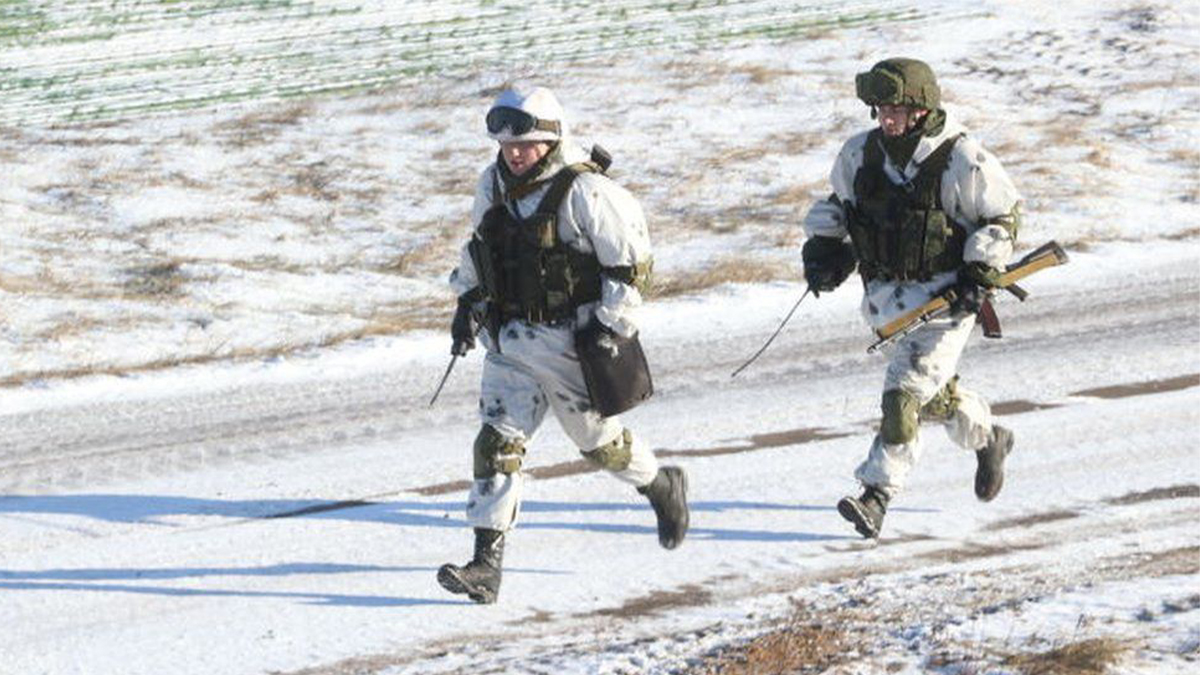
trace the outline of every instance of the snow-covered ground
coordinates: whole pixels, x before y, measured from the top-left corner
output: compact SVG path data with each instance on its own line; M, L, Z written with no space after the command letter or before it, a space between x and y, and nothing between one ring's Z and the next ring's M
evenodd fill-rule
M658 549L650 509L630 488L571 463L578 457L552 421L532 446L526 507L509 543L500 603L482 608L443 593L433 580L438 565L470 555L463 515L480 355L461 361L435 408L427 402L447 359L445 275L461 237L474 175L493 153L477 127L493 91L514 72L528 77L535 67L488 68L360 93L67 126L35 123L0 128L0 566L0 673L699 673L703 672L1034 673L1028 658L1095 639L1119 651L1113 673L1190 673L1200 666L1200 464L1200 152L1200 3L1021 2L936 3L926 18L815 29L800 36L647 47L537 65L538 80L560 92L582 137L614 151L618 178L641 196L654 225L658 266L671 289L647 308L643 330L659 393L625 419L692 479L693 532L677 552ZM818 196L839 143L871 120L853 96L853 73L895 53L924 57L938 70L947 103L1000 158L1027 197L1025 245L1058 239L1073 261L1029 279L1030 302L1001 301L1006 339L974 342L963 363L963 380L988 396L1018 439L1004 493L986 506L971 496L972 457L952 450L939 429L926 429L927 453L876 543L860 541L833 508L872 437L883 359L864 353L870 336L858 319L855 283L806 304L770 351L736 380L728 374L758 347L798 296L799 214ZM792 665L733 667L781 635L794 636ZM755 283L708 285L703 274ZM558 4L522 2L522 12Z

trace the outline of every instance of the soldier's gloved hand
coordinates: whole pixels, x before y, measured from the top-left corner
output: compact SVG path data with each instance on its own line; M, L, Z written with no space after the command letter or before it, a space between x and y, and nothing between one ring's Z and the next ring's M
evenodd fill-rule
M989 290L996 287L1002 273L998 270L980 262L971 262L958 269L958 278L953 290L955 297L951 303L951 312L955 315L975 314L980 311L983 303L987 297Z
M815 297L819 297L820 293L833 291L853 273L857 263L853 249L848 243L831 237L815 236L808 239L802 248L805 280Z
M960 316L971 314L977 314L981 309L983 303L987 296L987 291L982 287L969 279L960 279L953 288L954 296L950 306L952 316Z
M839 286L842 280L838 270L819 264L805 264L804 273L806 283L816 297L825 292L831 292Z
M472 309L472 302L464 297L459 297L456 312L451 324L452 345L451 354L457 356L462 356L475 347L475 336L478 325Z
M959 270L959 279L968 279L977 285L989 289L999 287L1001 277L1003 272L982 262L977 261L964 264Z

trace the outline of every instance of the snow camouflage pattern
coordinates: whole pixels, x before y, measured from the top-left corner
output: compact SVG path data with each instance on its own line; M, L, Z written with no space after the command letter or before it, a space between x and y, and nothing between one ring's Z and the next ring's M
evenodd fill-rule
M975 323L974 314L961 317L938 319L895 344L885 377L884 392L900 390L913 396L924 411L954 379L959 358ZM903 489L909 472L919 459L922 451L921 431L917 421L918 412L915 407L910 413L913 418L905 425L911 427L912 437L892 443L879 433L873 441L868 457L855 471L855 477L865 485L873 486L891 497ZM957 384L955 388L956 405L938 411L938 415L921 416L925 419L941 421L951 441L965 450L973 451L986 445L992 426L992 417L989 404L976 393Z
M574 345L574 330L595 318L620 335L629 337L637 333L636 312L643 302L637 287L602 276L600 300L579 306L572 321L543 325L514 318L500 327L496 342L485 330L479 337L487 352L481 379L480 420L507 439L526 445L534 436L550 410L582 454L619 442L627 432L630 441L620 443L629 457L623 468L608 471L618 479L636 487L650 484L658 470L658 462L646 444L623 426L618 417L602 417L592 409ZM577 176L559 208L557 223L559 239L580 252L594 253L603 267L644 267L652 257L644 214L634 196L602 174L586 173ZM517 523L524 477L519 470L475 479L467 503L467 519L473 527L506 531ZM565 138L553 153L541 178L546 183L507 205L518 219L532 215L550 185L548 179L568 165L589 160L590 153ZM477 228L493 203L497 166L492 163L479 177L472 213L473 228ZM460 296L478 286L478 274L464 245L458 266L450 275L450 286Z
M979 262L1001 270L1012 257L1014 240L1004 221L1019 210L1020 196L998 161L969 135L963 135L955 144L942 179L940 195L943 211L966 232L963 262ZM956 375L958 362L975 322L975 315L939 318L892 345L883 391L901 390L915 398L918 405L905 414L914 415L942 392ZM830 176L834 195L813 205L802 223L808 237L822 236L841 241L849 237L842 205L855 203L854 179L862 163L869 130L851 137L841 148ZM946 271L924 281L874 279L866 283L861 309L862 315L872 328L879 328L928 301L956 280L956 271ZM901 442L889 443L877 434L866 459L854 473L863 484L876 487L891 497L903 489L908 474L921 455L922 443L916 420L888 420L899 427L912 426L911 438L892 438ZM953 443L972 451L985 445L991 429L991 408L979 395L960 385L956 387L957 405L939 414ZM909 163L901 170L885 157L884 174L894 183L908 182L916 176L919 164L945 140L968 132L949 113L940 133L921 138Z

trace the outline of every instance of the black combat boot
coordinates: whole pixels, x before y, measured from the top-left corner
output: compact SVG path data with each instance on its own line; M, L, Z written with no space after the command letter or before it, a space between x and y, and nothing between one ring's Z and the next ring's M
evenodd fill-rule
M977 459L974 487L977 498L982 501L987 502L995 498L1002 488L1004 479L1003 466L1006 457L1010 453L1014 443L1013 433L1006 428L998 425L993 425L987 445L976 451Z
M463 566L444 564L437 573L437 581L447 590L456 594L467 594L475 603L490 604L495 602L501 580L501 570L504 542L504 535L501 531L487 529L475 528L475 549L473 559Z
M660 545L667 549L674 549L682 542L686 535L689 525L689 512L686 495L687 489L687 475L679 466L660 467L653 481L645 486L636 489L649 499L657 518L657 528Z
M871 486L866 486L862 495L858 498L850 497L845 497L838 502L837 508L840 515L853 524L857 532L865 538L877 538L881 528L889 498L885 493Z

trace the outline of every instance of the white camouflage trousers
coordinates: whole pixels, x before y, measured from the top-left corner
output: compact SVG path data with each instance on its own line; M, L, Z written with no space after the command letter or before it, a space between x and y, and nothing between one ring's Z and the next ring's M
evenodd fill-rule
M975 314L959 318L936 319L892 346L891 358L885 376L884 391L901 389L915 396L922 406L931 401L955 376L958 363L975 323ZM868 457L855 471L855 477L861 482L893 496L904 488L909 472L918 461L923 450L919 425L916 435L909 443L887 444L878 433L872 444ZM990 406L980 395L958 386L957 393L959 401L956 410L943 423L949 437L958 446L973 451L985 446L991 432L992 418Z
M592 409L574 344L572 325L553 326L514 320L505 324L499 334L500 350L489 349L484 362L481 387L480 414L482 423L492 427L507 439L519 441L526 445L532 441L548 410L552 410L566 434L583 453L613 442L625 430L618 417L602 417ZM472 527L507 531L515 524L520 506L524 474L519 470L510 474L498 473L490 478L474 480L467 502L467 518ZM645 443L633 434L631 462L623 470L609 472L616 478L635 487L645 486L653 480L658 470L658 461Z

